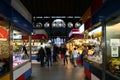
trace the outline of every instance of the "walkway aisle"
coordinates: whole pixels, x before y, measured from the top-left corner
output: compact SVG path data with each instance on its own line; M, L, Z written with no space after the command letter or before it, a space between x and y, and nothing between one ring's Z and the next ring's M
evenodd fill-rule
M84 70L82 66L77 67L73 67L69 62L68 64L64 66L63 64L60 64L61 62L57 63L54 63L52 67L46 67L48 66L42 67L40 67L40 64L36 63L38 64L33 63L32 66L32 71L31 80L85 80L84 77Z

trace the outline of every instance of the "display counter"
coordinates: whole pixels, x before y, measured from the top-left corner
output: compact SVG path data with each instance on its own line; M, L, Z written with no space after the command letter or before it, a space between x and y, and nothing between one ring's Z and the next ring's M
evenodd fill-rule
M14 33L13 38L13 53L12 57L13 63L12 68L13 66L13 80L25 80L29 79L30 75L31 77L32 70L30 56L31 58L31 54L30 41L28 37L28 40L22 40L22 37L20 36L25 35L29 35L26 33L22 33L24 32L20 30L15 28L14 30L13 28L13 35Z
M14 73L13 77L13 80L25 80L29 78L31 76L32 70L31 66L31 62L27 61L28 62L25 62L16 67L14 67L13 75Z
M97 64L102 64L102 55L93 55L91 56L87 56L87 60L91 61L92 62L99 63Z
M84 64L84 71L87 78L91 80L94 80L95 77L95 80L101 80L102 72L102 64L99 64L93 61L87 60L89 59L84 59L83 66Z
M14 71L17 67L18 68L23 64L30 61L29 57L20 51L16 52L13 54L13 69Z
M24 64L30 61L28 60L17 60L13 61L13 70L17 70L15 69L19 68Z
M18 57L14 56L13 57L13 80L26 80L30 78L32 71L32 69L30 59L22 59L22 56L16 56Z

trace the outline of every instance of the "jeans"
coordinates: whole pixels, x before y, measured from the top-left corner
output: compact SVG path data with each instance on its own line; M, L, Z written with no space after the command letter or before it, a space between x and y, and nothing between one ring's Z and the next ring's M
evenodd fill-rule
M47 56L47 66L52 66L52 60L51 56Z
M64 66L66 62L68 65L68 61L67 57L69 57L65 55L64 58Z

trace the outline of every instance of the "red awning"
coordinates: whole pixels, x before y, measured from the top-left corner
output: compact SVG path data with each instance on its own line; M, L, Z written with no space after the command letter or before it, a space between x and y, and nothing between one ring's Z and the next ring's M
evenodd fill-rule
M42 39L47 40L47 39L46 35L42 34L35 34L37 35L32 35L32 39ZM29 39L29 36L22 36L22 39Z

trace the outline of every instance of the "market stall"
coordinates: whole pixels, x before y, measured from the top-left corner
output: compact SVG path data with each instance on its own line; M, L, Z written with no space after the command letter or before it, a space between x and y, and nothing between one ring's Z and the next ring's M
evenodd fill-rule
M1 6L0 13L0 80L25 80L29 78L32 72L31 66L31 62L30 58L31 54L31 51L30 51L27 52L29 56L30 57L25 58L25 56L23 59L23 55L24 56L26 52L22 50L23 44L23 40L22 42L21 37L22 35L26 35L30 36L32 31L32 27L31 23L26 20L23 16L12 7L10 3L12 2L10 1L1 0L0 3L0 8ZM30 44L25 45L27 46ZM29 49L30 50L30 46ZM30 41L30 38L29 39Z
M20 29L22 28L15 26L17 25L10 23L12 24L8 24L11 22L5 18L6 17L0 16L1 19L0 24L0 80L21 80L21 75L25 75L22 78L26 79L30 77L32 71L31 66L30 55L31 57L30 53L32 52L28 51L27 54L30 56L25 57L26 55L24 50L23 52L23 47L24 43L21 39L22 34L23 35L27 35L31 36L27 33L31 33L29 32L25 32L27 31ZM25 45L27 46L30 44ZM30 51L30 46L29 49Z
M99 49L100 49L98 57L97 56L97 55L88 56L84 61L84 67L86 78L88 80L120 80L119 75L119 61L120 63L119 56L119 28L118 28L120 20L120 9L119 0L113 1L115 0L105 0L102 6L98 8L96 12L93 12L95 7L93 7L94 5L98 1L96 0L95 1L95 3L92 4L91 9L92 12L90 13L95 13L91 15L91 19L92 18L90 22L91 25L87 24L86 28L92 26L91 28L86 31L86 33L89 33L89 31L93 31L95 28L102 27L102 32L99 32L96 34L93 33L92 36L90 36L88 37L94 40L100 41ZM101 35L101 37L97 37ZM92 40L91 43L93 42ZM110 6L111 5L113 6Z
M8 23L5 19L5 18L0 16L0 17L2 20L0 22L0 80L6 79L10 79L10 63L11 65L10 60L10 44L9 46L10 43L9 38L9 34L10 28Z
M73 51L75 47L77 50L79 55L76 61L78 65L79 64L82 64L82 57L83 45L86 44L87 40L86 42L86 39L84 39L84 33L83 35L84 29L84 25L83 25L78 29L72 29L70 33L69 34L70 39L67 43L66 46L69 51Z
M98 80L103 78L101 78L102 74L102 67L101 69L102 65L102 51L101 46L102 32L102 26L97 26L97 27L93 29L88 32L89 39L87 39L88 41L88 46L87 44L88 50L86 57L85 55L84 62L84 67L85 67L84 71L85 73L87 78L91 80L91 79L95 80L94 79Z
M120 16L116 16L118 17L114 19L107 22L106 25L106 52L105 50L106 54L106 60L105 58L106 62L106 67L105 65L106 71L106 79L110 78L113 79L119 80L120 78L120 27L119 29L120 25Z
M31 54L32 60L36 60L38 51L40 48L41 47L45 47L45 43L46 41L47 40L45 35L43 34L35 34L37 35L32 35L31 38L32 39L31 42ZM28 39L28 36L22 36L22 40L24 41L28 41L25 39Z

